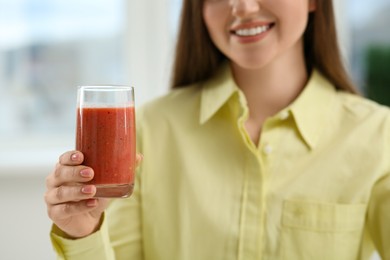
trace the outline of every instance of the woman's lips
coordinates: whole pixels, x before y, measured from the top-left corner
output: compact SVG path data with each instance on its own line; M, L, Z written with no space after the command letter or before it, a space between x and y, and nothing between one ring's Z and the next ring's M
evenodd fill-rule
M251 37L259 35L266 32L271 29L274 25L274 23L260 23L258 24L254 23L252 24L248 24L236 26L232 29L229 31L233 34L242 37Z
M244 44L247 43L253 43L262 40L275 25L275 23L267 23L261 22L263 23L253 23L241 24L232 28L230 31L231 35L235 37L239 42Z

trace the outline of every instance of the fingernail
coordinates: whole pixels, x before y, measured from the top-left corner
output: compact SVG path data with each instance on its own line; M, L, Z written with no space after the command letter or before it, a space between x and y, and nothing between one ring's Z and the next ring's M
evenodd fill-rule
M74 161L78 161L79 157L80 156L76 153L73 153L71 156L71 160Z
M96 199L93 199L86 201L86 205L89 207L93 207L97 205L97 200Z
M80 175L83 177L90 178L88 177L92 177L92 173L90 169L84 169L80 171Z
M94 190L93 186L84 186L81 188L81 192L86 194L90 194L94 192Z

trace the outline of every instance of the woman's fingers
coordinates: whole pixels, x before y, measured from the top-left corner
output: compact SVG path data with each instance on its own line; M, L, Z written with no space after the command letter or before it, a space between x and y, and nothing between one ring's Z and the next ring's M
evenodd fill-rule
M93 170L92 169L82 165L72 166L62 165L58 163L55 168L54 172L47 177L46 180L46 185L48 189L49 189L60 186L66 183L85 182L89 181L93 178L94 174Z
M61 155L59 159L59 163L65 165L78 165L82 163L84 159L84 157L82 153L78 151L68 151Z
M46 183L47 189L49 189L60 186L65 183L84 182L91 180L93 177L93 170L85 166L79 165L83 162L84 158L82 153L78 151L68 151L61 155L58 162L55 167L54 171L49 175L48 175L46 179Z
M93 185L74 185L70 186L61 186L54 188L48 190L45 195L45 200L48 205L54 205L63 203L68 202L72 202L84 200L91 198L96 194L96 187Z
M76 202L69 202L61 204L51 205L53 206L48 207L48 214L51 219L55 222L58 221L65 220L73 216L80 215L80 214L90 212L94 207L95 209L98 205L98 200L93 198Z

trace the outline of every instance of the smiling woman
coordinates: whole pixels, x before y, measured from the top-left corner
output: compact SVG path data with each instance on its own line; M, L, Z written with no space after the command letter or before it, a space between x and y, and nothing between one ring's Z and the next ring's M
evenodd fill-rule
M344 68L338 45L332 0L222 0L218 1L184 0L174 61L172 92L145 104L137 112L137 159L146 158L138 168L134 192L130 198L113 200L111 204L97 193L97 186L90 183L98 171L84 162L88 154L72 150L61 153L54 170L47 176L45 200L49 217L53 222L51 238L59 258L66 259L239 259L307 260L312 259L370 260L374 246L385 260L390 254L388 244L390 229L387 219L390 213L389 189L390 181L390 110L357 94ZM154 29L147 32L154 37L158 30ZM146 11L150 20L159 20ZM113 166L112 161L102 160Z
M83 84L106 83L131 84L135 86L137 105L165 91L167 87L168 73L170 65L178 11L181 0L148 0L136 1L114 0L59 1L41 0L20 0L16 1L0 1L0 179L0 205L1 203L0 241L7 241L7 246L0 247L0 259L54 259L48 236L50 225L42 201L44 177L50 172L59 154L66 150L72 149L74 145L76 86ZM309 214L322 211L328 214L335 212L359 212L359 208L347 209L325 205L302 205L293 201L286 204L285 229L294 228L304 225L297 216L301 208L309 209ZM342 7L347 1L334 1L338 10L342 44L346 46L346 58L353 48L345 10L351 10ZM233 27L234 33L242 37L250 37L274 29L274 23L247 28ZM231 214L227 214L215 219L215 223L226 221L229 227ZM264 154L272 154L276 149L268 144L264 148ZM186 215L191 211L184 197L174 197L183 201ZM370 2L369 8L375 8L377 2L389 2L386 0L376 0ZM338 221L344 221L343 216L339 216L331 228L337 230ZM177 78L175 82L179 85L189 79ZM280 119L288 121L290 113L286 112ZM188 24L188 32L194 32L193 24ZM208 203L219 198L215 197L206 197ZM212 186L201 179L200 186ZM194 223L188 223L191 228L186 231L193 231ZM352 6L358 5L356 0L350 0ZM25 217L35 220L33 226ZM223 2L229 0L210 0L210 2ZM203 51L203 43L195 46ZM216 147L210 141L210 151ZM161 237L156 236L156 241L161 244ZM226 131L221 131L219 135L227 135ZM205 70L208 74L209 67L205 66ZM208 246L214 247L214 243L209 243ZM229 245L235 241L227 241ZM210 236L209 228L206 235ZM235 185L231 190L237 190ZM198 176L198 172L191 177ZM158 234L152 230L151 234ZM210 250L216 252L215 247Z

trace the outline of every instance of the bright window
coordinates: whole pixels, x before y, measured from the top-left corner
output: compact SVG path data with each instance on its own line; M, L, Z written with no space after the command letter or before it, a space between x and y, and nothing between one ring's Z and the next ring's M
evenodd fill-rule
M124 14L124 0L91 0L85 1L71 0L63 1L41 0L19 0L7 1L0 1L0 92L0 116L1 120L0 131L0 136L11 136L27 134L33 134L68 133L74 129L73 124L76 86L80 84L91 84L101 82L114 83L119 84L123 82L124 67L123 58Z
M136 87L136 104L141 104L168 89L168 81L176 27L181 0L142 1L108 0L0 0L0 161L0 174L29 174L33 172L46 175L61 153L74 147L76 92L77 86L88 84L130 84Z

